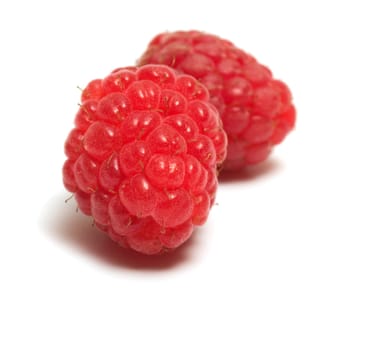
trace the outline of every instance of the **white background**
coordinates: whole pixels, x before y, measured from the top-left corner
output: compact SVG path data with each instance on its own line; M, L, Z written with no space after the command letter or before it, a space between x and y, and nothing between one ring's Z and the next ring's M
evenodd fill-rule
M368 240L367 207L368 95L367 12L364 1L188 1L33 1L3 1L0 6L0 141L1 145L0 326L0 349L22 349L268 349L296 350L305 349L368 349ZM104 76L116 67L133 64L154 35L164 30L199 29L222 36L255 56L291 87L298 111L297 128L276 150L270 161L240 176L223 178L218 193L217 202L206 225L198 231L188 243L172 255L152 259L123 251L92 226L89 219L75 212L76 202L63 203L69 195L62 186L63 143L72 124L80 93L76 86L84 86L89 80Z

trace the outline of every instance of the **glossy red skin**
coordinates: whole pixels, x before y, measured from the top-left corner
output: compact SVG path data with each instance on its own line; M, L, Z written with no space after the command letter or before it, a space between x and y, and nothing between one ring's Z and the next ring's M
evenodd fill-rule
M157 65L149 65L138 68L118 68L105 78L92 80L82 92L81 104L75 118L75 126L68 135L65 144L66 159L63 169L63 177L65 188L74 193L79 209L84 213L93 217L97 227L104 231L115 241L123 246L145 254L157 254L177 248L191 236L195 225L204 224L215 199L217 184L217 169L225 159L227 142L217 110L209 102L208 90L192 77L177 73L169 67Z
M147 49L139 60L138 65L153 63L160 64L165 64L181 72L192 75L206 86L210 94L210 100L220 113L228 139L227 157L223 167L224 170L236 171L248 166L259 163L268 158L274 146L282 142L295 125L296 113L289 88L282 82L273 78L270 70L261 64L253 57L238 48L230 42L214 35L204 33L197 31L179 31L170 33L166 32L158 35L150 42Z

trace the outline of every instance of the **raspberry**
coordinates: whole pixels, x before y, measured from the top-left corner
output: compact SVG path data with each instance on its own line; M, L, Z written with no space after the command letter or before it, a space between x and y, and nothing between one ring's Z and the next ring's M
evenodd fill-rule
M296 113L288 87L281 81L273 79L271 71L266 67L257 62L255 58L236 47L230 42L216 36L195 31L180 31L159 34L151 41L146 51L138 61L138 65L153 63L166 64L181 72L192 75L204 84L208 89L211 96L210 100L217 108L220 113L228 139L228 152L224 166L224 170L238 170L246 166L264 161L269 155L273 147L283 141L285 137L293 128L295 123Z
M226 157L227 138L217 111L208 101L209 97L207 89L192 77L177 73L167 66L147 65L138 69L130 67L117 69L105 78L91 81L82 92L81 104L75 118L75 126L65 141L65 153L67 157L63 169L63 179L65 187L74 194L79 208L84 214L92 216L97 227L106 233L119 244L145 254L158 254L178 247L190 237L195 226L204 224L215 199L217 184L217 169Z

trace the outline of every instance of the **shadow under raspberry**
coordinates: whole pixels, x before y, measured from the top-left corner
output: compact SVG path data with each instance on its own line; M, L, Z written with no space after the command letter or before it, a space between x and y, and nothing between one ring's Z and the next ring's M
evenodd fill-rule
M270 158L265 161L259 164L248 167L239 171L222 171L219 176L219 185L229 183L240 182L253 181L276 173L282 170L283 165L278 159Z
M195 254L194 249L198 242L196 236L203 233L203 228L197 228L192 237L180 247L174 251L162 255L154 256L148 256L141 254L122 248L94 226L91 218L75 211L77 206L73 198L65 203L68 194L64 193L51 197L45 206L40 218L39 223L42 230L52 237L82 253L111 266L120 267L131 269L162 270L168 269L193 260Z

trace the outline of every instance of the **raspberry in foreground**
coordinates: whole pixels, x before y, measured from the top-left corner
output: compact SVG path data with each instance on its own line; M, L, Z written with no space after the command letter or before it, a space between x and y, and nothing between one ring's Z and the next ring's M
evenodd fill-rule
M65 143L66 160L63 169L63 179L65 187L74 194L79 208L82 212L93 217L96 226L121 245L145 254L158 254L178 247L191 236L194 226L204 224L215 199L217 184L217 168L223 161L226 155L227 140L217 110L208 102L209 96L207 89L191 76L176 73L169 67L157 65L148 65L137 69L132 67L116 69L105 78L91 81L83 91L79 110L75 118L75 126L69 134Z
M180 31L159 34L151 41L146 51L138 61L138 65L152 63L169 65L179 71L193 76L203 83L208 89L211 96L210 100L219 110L228 139L228 152L224 166L224 170L238 170L244 167L262 162L268 157L273 147L282 142L295 125L296 113L288 87L281 81L273 79L271 71L266 67L257 62L255 58L239 49L230 42L214 35L207 34L197 31Z

